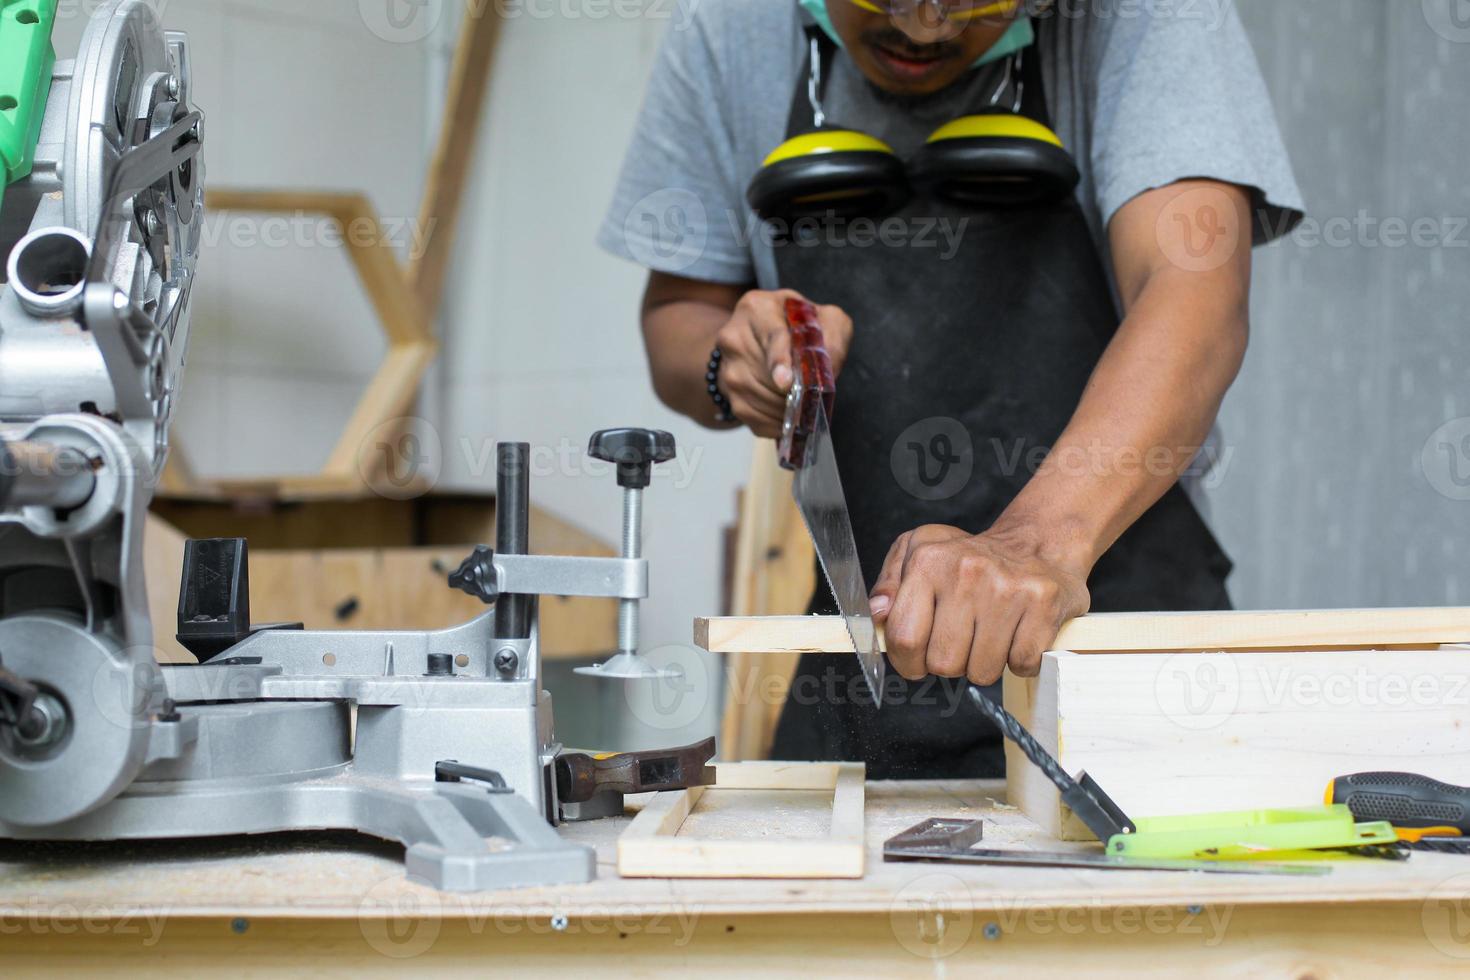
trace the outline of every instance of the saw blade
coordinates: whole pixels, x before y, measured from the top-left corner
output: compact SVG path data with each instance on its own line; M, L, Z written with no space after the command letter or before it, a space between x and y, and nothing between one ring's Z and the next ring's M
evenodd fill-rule
M880 651L866 586L859 559L852 524L832 446L826 408L818 398L812 428L807 435L802 459L794 474L793 494L814 545L817 556L852 640L875 706L880 708L885 662Z

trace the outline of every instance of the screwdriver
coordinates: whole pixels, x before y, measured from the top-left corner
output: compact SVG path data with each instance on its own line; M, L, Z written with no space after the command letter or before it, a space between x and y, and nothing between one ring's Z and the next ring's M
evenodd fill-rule
M1445 783L1422 775L1399 772L1371 772L1339 777L1330 782L1326 792L1326 803L1347 805L1357 821L1382 820L1392 824L1400 840L1412 844L1425 843L1426 848L1454 850L1470 853L1470 788ZM1467 838L1444 842L1444 838Z

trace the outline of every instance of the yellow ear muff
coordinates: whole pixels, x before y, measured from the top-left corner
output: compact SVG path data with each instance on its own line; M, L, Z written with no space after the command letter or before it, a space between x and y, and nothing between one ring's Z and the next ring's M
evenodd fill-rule
M1061 200L1072 192L1081 178L1075 163L1054 131L1030 118L1003 110L961 117L934 132L908 169L912 183L938 196L961 203L985 207L1025 206Z
M888 145L869 135L852 130L824 129L789 138L769 154L747 191L747 199L754 212L764 220L791 222L803 216L881 214L902 205L910 194L903 164Z

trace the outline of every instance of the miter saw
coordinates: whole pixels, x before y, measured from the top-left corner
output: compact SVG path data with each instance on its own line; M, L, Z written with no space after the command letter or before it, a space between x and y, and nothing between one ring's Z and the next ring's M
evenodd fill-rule
M622 601L620 649L637 653L637 601L648 594L647 562L638 555L642 496L652 465L673 457L673 438L647 429L610 430L592 437L591 454L615 463L626 501L623 558L547 557L528 554L528 446L498 446L496 547L475 549L448 582L495 607L462 627L430 632L321 632L250 622L247 545L234 539L188 542L176 635L199 664L159 666L143 576L144 515L167 454L168 425L184 362L190 297L203 217L202 116L191 104L188 40L165 30L144 0L108 0L93 15L76 61L54 61L50 36L57 0L0 0L0 144L7 186L0 209L0 256L9 257L0 305L0 837L43 840L171 838L308 829L351 829L405 843L408 872L439 888L469 890L590 880L595 855L555 832L557 822L621 812L622 794L709 782L712 744L612 757L563 753L553 736L550 696L541 687L537 608L540 594L609 597Z

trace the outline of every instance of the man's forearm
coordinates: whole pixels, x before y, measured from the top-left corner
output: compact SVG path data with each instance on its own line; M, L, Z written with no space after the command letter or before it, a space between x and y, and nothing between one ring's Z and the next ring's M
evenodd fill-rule
M1089 569L1120 535L1151 507L1193 462L1215 419L1224 396L1238 373L1248 340L1248 314L1243 293L1200 289L1197 275L1166 269L1152 276L1096 369L1075 415L1039 470L998 522L1000 528L1026 526L1046 536L1046 546L1060 560Z
M725 428L716 422L717 409L707 389L706 373L718 330L728 318L729 312L711 304L699 301L674 301L646 310L643 316L643 327L654 387L661 401L670 408L708 427Z
M641 322L654 388L661 401L670 408L709 428L728 428L732 423L717 423L717 408L708 390L706 375L718 332L729 319L744 290L738 287L698 281L656 272L650 275L641 308Z

